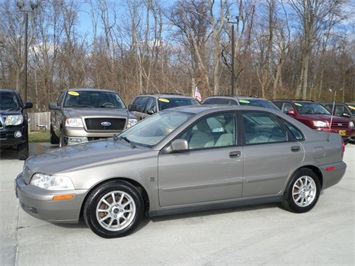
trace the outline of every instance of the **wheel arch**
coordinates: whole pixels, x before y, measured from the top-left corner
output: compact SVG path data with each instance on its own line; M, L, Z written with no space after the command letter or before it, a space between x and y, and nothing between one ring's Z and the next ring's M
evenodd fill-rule
M291 177L298 171L302 169L308 169L312 171L318 176L320 184L320 185L321 190L323 186L323 175L321 171L318 167L311 165L304 165L294 170L290 175L290 177L287 183L287 185L285 189L287 189L292 181L292 179Z
M98 183L94 186L89 189L82 203L80 211L80 219L83 218L83 210L87 199L93 190L106 183L114 181L123 181L132 185L138 189L142 196L144 205L144 215L145 213L145 216L149 209L149 197L147 192L145 188L138 182L129 178L123 177L113 177L115 178L110 178Z

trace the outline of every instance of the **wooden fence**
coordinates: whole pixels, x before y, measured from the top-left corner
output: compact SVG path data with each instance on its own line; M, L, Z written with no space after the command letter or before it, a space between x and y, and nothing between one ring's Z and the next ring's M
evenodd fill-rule
M50 112L43 112L39 113L28 113L29 129L31 131L35 131L42 130L44 131L49 130L50 124Z

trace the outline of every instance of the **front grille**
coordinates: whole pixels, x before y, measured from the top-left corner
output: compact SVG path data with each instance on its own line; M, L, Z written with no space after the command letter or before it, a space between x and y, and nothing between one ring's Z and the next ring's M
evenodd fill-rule
M334 122L333 120L331 127L332 128L338 128L347 129L349 125L349 122Z
M124 130L125 125L126 123L126 119L122 118L88 118L84 120L86 121L85 122L87 130Z

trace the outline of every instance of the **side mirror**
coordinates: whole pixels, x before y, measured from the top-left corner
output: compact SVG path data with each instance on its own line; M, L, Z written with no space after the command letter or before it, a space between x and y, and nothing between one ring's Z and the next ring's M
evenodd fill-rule
M295 115L294 110L289 110L285 113L288 115L294 116Z
M24 105L23 109L32 108L33 106L32 102L26 102Z
M147 114L152 115L154 114L154 111L152 109L148 109L150 110L147 110Z
M49 109L52 110L60 110L60 108L57 104L56 102L50 102L48 106Z
M185 151L189 149L187 140L181 139L177 139L175 140L171 143L171 150L176 152L177 151Z

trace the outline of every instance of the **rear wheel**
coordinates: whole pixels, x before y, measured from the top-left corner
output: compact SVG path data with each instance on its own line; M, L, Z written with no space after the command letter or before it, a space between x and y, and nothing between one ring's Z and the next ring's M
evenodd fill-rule
M134 231L139 224L143 216L144 208L142 196L136 187L125 181L111 181L100 186L93 191L88 197L84 206L83 215L86 223L94 233L104 238L109 238L122 237L127 235Z
M302 213L307 212L313 208L316 204L318 200L320 193L320 182L318 177L313 171L309 169L304 168L298 170L294 173L290 183L285 193L283 204L284 207L294 212L298 213Z

